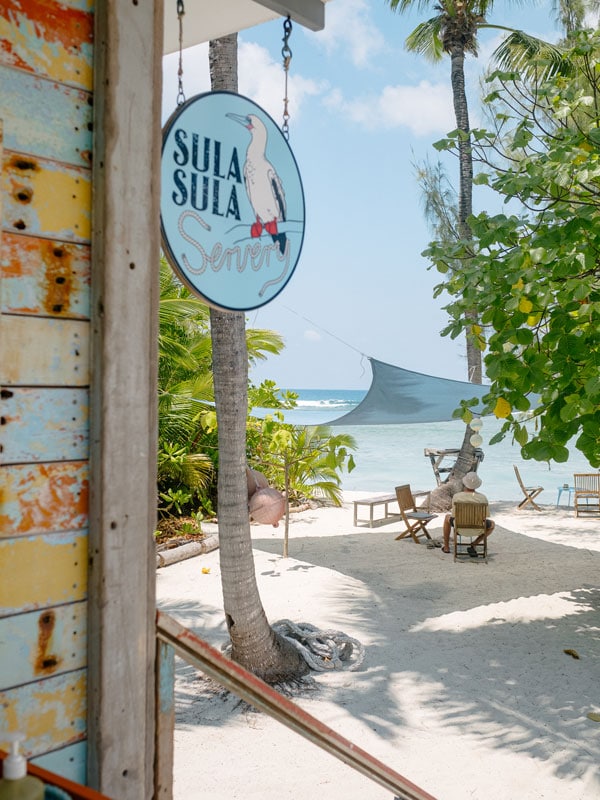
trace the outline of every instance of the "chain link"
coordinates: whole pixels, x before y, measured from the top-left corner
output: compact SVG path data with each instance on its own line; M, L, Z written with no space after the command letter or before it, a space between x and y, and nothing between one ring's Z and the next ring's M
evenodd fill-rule
M288 75L289 67L292 57L292 52L289 46L289 41L292 31L292 24L289 14L283 23L284 31L284 36L282 40L284 44L282 49L283 67L285 75L285 91L283 117L282 132L287 141L289 139L289 120L290 116L288 110Z
M185 95L183 89L183 59L182 55L183 47L183 17L185 14L184 4L183 0L177 0L177 12L179 28L179 53L178 78L178 83L177 106L182 105L185 101Z

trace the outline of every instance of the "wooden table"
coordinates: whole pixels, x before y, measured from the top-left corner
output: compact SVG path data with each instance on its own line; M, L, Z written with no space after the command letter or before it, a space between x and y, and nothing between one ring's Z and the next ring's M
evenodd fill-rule
M390 511L388 506L392 503L397 503L397 498L395 493L391 494L373 496L354 501L354 525L355 527L362 523L367 523L368 527L372 527L377 523L383 523L387 521L392 521L400 516L400 511L398 507L396 511ZM358 519L358 505L368 506L369 510L369 519ZM428 504L428 498L430 490L413 492L413 498L422 497L427 498L422 507L427 508ZM384 506L384 516L374 520L374 509L378 506Z
M373 496L354 501L354 527L361 523L368 522L368 527L372 527L377 522L382 522L389 519L395 518L399 516L399 509L395 512L389 512L389 503L397 503L396 493L393 494ZM369 519L358 519L358 509L359 505L368 506L369 510ZM378 506L384 506L384 516L378 519L374 519L374 509Z

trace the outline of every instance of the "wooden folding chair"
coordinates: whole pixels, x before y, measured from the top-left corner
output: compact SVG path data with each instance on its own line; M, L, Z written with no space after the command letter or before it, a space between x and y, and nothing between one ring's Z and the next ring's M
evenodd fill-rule
M577 517L583 514L592 514L596 516L600 514L600 473L576 473L574 476L574 502L575 514Z
M525 498L518 505L518 510L523 508L530 503L536 510L540 511L542 510L535 502L535 498L542 492L544 487L540 486L528 486L524 485L517 466L513 465L516 477L520 487L525 496Z
M396 541L410 536L417 543L419 543L419 539L425 537L430 540L432 539L427 530L427 524L437 517L437 514L432 514L425 509L417 507L417 506L409 484L395 487L395 490L401 518L405 526L405 530L396 537Z
M486 522L488 514L488 504L483 502L459 502L454 503L454 520L453 524L454 542L454 561L461 556L471 557L468 552L468 547L473 547L477 553L477 557L481 556L487 564L487 529ZM483 541L474 545L474 540L483 534Z

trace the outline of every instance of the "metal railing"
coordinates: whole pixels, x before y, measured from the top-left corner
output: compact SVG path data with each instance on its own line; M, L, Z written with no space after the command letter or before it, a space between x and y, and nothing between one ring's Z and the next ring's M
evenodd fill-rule
M256 708L266 713L356 770L393 793L398 800L435 800L434 797L362 749L327 726L241 666L230 660L164 612L157 611L156 627L158 645L157 670L157 766L155 799L168 800L172 797L172 758L174 715L174 653Z

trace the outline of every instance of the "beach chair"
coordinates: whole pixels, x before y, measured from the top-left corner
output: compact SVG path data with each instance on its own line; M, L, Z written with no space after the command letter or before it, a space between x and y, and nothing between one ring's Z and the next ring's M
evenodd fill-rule
M518 505L518 509L523 509L526 505L531 504L536 510L540 511L542 510L535 502L535 498L542 492L544 487L540 486L526 486L523 482L518 467L513 465L516 477L520 487L525 497Z
M574 476L574 502L575 514L578 518L581 515L592 514L596 516L600 514L600 473L576 473Z
M454 503L454 520L453 525L454 537L454 561L463 556L471 557L468 552L467 548L472 547L477 551L477 557L482 557L487 564L487 535L485 535L482 542L474 545L474 539L487 532L486 523L488 512L488 504L483 502L459 502Z
M410 536L417 543L419 543L419 539L424 537L431 541L431 537L427 530L427 524L437 517L437 514L433 514L421 507L417 507L410 485L408 484L395 487L396 496L400 512L400 516L405 527L405 530L395 537L397 541Z

